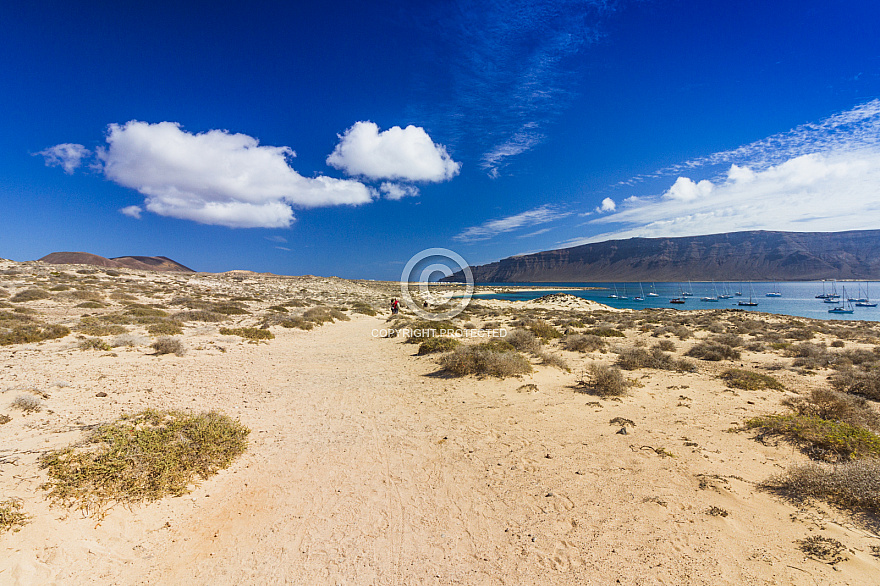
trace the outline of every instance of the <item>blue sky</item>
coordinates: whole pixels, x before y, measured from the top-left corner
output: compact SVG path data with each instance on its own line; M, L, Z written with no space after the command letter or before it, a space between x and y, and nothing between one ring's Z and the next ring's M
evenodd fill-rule
M554 1L540 2L179 2L3 3L0 7L0 216L0 256L21 261L68 249L107 255L164 255L204 272L234 269L396 280L408 259L425 248L448 247L476 265L512 255L613 238L690 235L752 229L818 231L880 228L880 4L876 1Z

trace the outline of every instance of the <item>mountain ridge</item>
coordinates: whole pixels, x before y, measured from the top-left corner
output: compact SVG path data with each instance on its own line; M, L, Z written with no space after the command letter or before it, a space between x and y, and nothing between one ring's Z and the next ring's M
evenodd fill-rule
M162 256L125 256L110 258L85 252L53 252L39 259L37 261L53 264L81 264L111 268L118 268L170 272L195 272L195 271L169 258Z
M471 267L475 282L543 282L663 281L704 280L733 281L780 281L837 279L880 280L880 230L856 230L843 232L805 232L749 231L682 237L613 240L510 257L488 264ZM463 272L459 271L442 280L451 282L464 280Z

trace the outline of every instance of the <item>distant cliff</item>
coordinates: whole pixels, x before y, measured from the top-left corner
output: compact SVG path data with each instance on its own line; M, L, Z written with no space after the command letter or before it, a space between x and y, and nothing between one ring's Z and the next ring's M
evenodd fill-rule
M181 272L196 272L189 268L164 256L128 256L109 258L85 252L55 252L42 257L39 261L52 264L81 264L112 268L123 268L143 270Z
M720 281L849 279L880 280L880 229L824 233L760 231L739 232L690 237L613 240L507 258L490 264L472 267L475 282L564 282L716 280ZM463 281L463 273L459 272L443 280L450 281Z

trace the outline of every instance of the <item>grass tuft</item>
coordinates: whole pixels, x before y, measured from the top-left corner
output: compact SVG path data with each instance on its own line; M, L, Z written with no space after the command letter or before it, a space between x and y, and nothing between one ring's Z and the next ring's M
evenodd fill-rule
M219 333L223 335L235 335L253 341L274 339L274 334L270 331L271 330L251 327L231 328L220 327Z
M830 461L854 459L869 457L880 457L880 437L866 429L843 422L823 419L814 415L796 414L778 414L752 418L745 422L746 429L761 429L765 434L781 436L799 445L813 458Z
M784 390L783 385L776 379L772 376L742 369L728 369L722 373L719 377L726 382L728 387L749 390L760 390L765 389Z
M7 531L18 532L22 526L28 522L30 516L22 512L20 502L13 499L0 502L0 533Z

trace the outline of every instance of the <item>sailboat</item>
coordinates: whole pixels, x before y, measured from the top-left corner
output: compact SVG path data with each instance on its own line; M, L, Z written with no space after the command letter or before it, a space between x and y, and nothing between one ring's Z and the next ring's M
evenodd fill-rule
M722 288L722 293L717 297L720 299L728 299L732 297L732 295L730 292L730 286L729 282L724 284Z
M845 287L843 287L843 301L838 306L828 310L829 313L836 314L850 314L854 313L854 309L852 303L847 299Z
M848 301L855 303L864 302L868 302L868 301L867 297L862 297L861 286L860 284L859 287L859 297L857 298L849 298ZM867 282L866 285L867 287Z
M701 297L701 302L717 302L719 301L719 297L717 291L717 287L716 289L713 281L713 287L715 294L716 295L712 296Z
M659 295L656 291L655 284L652 282L651 290L647 293L648 298L649 297L658 297Z
M878 303L871 303L869 298L868 289L868 284L866 281L865 286L865 297L856 302L854 306L861 307L877 307Z
M629 298L627 294L626 293L626 283L623 283L623 294L618 296L619 301L620 300L628 300Z
M693 296L691 280L688 280L688 290L686 291L682 291L681 295L687 297L689 296Z
M779 287L777 282L774 285L774 290L765 294L766 297L782 297L782 293L779 291Z
M753 300L753 293L751 283L749 283L749 301L747 302L743 300L738 302L738 305L741 306L754 307L759 304Z
M640 283L639 283L641 295L635 297L633 301L644 301L645 294L642 285L641 281Z
M609 294L608 298L611 299L617 299L618 297L618 293L617 288L615 283L614 288L614 293L610 294Z

